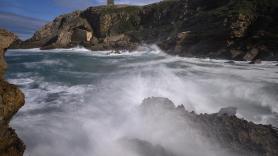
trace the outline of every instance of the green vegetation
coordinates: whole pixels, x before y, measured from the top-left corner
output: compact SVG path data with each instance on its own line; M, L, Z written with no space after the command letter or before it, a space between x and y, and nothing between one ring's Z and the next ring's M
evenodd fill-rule
M230 0L230 2L225 5L215 9L209 11L199 12L198 14L200 15L205 14L209 14L219 16L238 15L242 15L253 16L257 14L255 13L268 13L274 11L274 9L278 8L278 0Z
M137 6L118 6L114 5L116 6L109 6L104 8L101 12L101 13L106 14L116 13L120 13L125 12L123 13L131 14L138 13L139 10L140 12L141 7Z

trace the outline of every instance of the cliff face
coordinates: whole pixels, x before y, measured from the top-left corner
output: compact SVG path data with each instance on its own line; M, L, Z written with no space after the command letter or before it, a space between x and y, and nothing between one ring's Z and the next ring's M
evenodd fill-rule
M278 60L277 50L278 34L278 21L277 17L278 9L278 2L275 0L251 0L247 1L243 0L170 0L141 7L135 6L127 6L91 7L86 10L60 16L35 33L33 37L22 44L14 47L29 48L33 47L50 48L66 48L81 45L93 50L124 49L132 50L141 43L153 43L157 44L164 50L170 54L176 54L182 56L207 57L241 60L254 60L258 59L269 60Z
M9 127L9 123L12 117L24 104L24 96L22 92L14 85L10 84L4 80L4 73L7 67L4 57L5 50L15 41L17 40L17 37L13 34L2 29L0 29L0 55L1 53L0 62L0 156L22 156L25 149L25 147L23 143L17 136L15 132L12 128Z

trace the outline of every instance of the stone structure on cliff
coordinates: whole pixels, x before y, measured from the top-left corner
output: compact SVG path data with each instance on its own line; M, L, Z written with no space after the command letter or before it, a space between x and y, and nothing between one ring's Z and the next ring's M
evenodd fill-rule
M2 29L0 29L0 156L23 156L23 153L25 149L25 145L23 143L17 136L17 135L13 129L9 127L9 123L13 116L24 104L24 94L14 85L10 84L4 80L4 73L7 67L7 65L4 58L4 54L6 50L17 38L14 34L6 31Z
M113 6L114 4L114 0L107 0L107 6Z
M81 29L92 33L92 39L79 41L84 47L94 50L109 50L117 48L124 50L132 50L142 43L158 44L163 50L170 54L191 57L205 57L225 59L254 61L259 60L278 60L278 34L276 30L278 30L278 1L272 0L253 1L233 0L170 0L144 6L119 6L109 7L103 6L91 7L86 10L60 16L36 32L32 38L20 44L13 46L20 48L28 48L41 47L42 49L55 48L68 48L76 46L77 43L71 41L72 35L75 29ZM125 35L126 37L116 41L110 42L103 42L108 37L114 36ZM107 0L108 5L113 3L113 1Z

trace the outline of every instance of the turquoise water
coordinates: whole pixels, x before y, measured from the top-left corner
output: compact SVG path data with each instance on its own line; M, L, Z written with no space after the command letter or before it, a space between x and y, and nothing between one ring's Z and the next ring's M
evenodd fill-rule
M140 52L112 55L108 52L91 52L83 49L40 51L36 49L26 50L9 50L6 57L9 67L6 77L10 82L20 86L26 96L26 104L17 114L11 123L27 146L25 156L59 156L94 155L99 156L112 155L137 155L114 143L116 140L125 136L146 140L152 143L164 146L177 155L183 155L190 154L193 149L179 148L184 140L188 140L189 135L179 135L170 141L166 139L161 140L168 131L167 127L162 131L156 132L160 125L152 124L157 127L142 128L142 123L134 111L144 98L155 96L166 97L172 100L177 105L184 104L186 109L200 113L216 113L221 107L234 106L238 108L238 116L257 123L272 124L278 127L278 73L277 62L264 62L258 65L250 65L245 62L231 62L223 60L198 59L194 58L183 58L165 55L155 47ZM198 141L193 141L187 144L206 147ZM175 130L179 134L183 130L171 125L171 131ZM211 155L222 155L216 152Z

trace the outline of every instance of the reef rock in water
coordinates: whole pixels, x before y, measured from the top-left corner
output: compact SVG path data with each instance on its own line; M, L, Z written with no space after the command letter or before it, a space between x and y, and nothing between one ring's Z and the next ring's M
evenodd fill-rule
M0 85L0 156L22 156L24 152L25 148L25 146L21 140L19 139L17 135L13 129L9 127L9 123L15 113L23 106L25 101L24 98L24 94L14 85L10 84L4 80L4 73L7 67L4 57L5 50L16 40L17 40L17 37L13 34L2 29L0 29Z
M193 112L189 112L184 109L183 105L176 107L173 102L166 98L153 97L145 99L140 107L140 111L146 120L147 121L156 125L163 125L159 127L157 133L160 133L166 129L170 129L178 125L178 129L170 130L169 136L164 136L163 139L170 141L176 135L185 141L186 139L182 138L183 134L178 131L184 132L187 137L189 144L186 143L181 145L184 149L193 150L193 155L202 155L211 155L210 150L222 150L223 154L213 153L213 155L252 156L278 156L278 131L271 126L256 124L236 117L235 115L223 113L226 109L230 112L234 113L235 109L231 108L223 109L219 112L214 114L202 114L198 115ZM167 147L153 146L153 145L146 148L150 151L155 152L151 155L155 155L162 152L168 156L186 154L184 153L172 153L171 151L167 151ZM136 139L128 139L128 142L132 147L137 145L136 151L137 150L141 149L151 143ZM203 140L196 143L194 143L197 140ZM194 146L189 146L192 142ZM208 144L202 143L207 141ZM149 126L145 125L145 129ZM192 140L188 139L192 137ZM209 148L205 148L206 145Z

